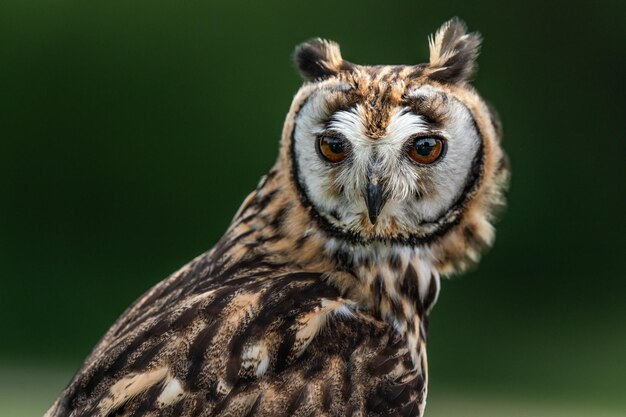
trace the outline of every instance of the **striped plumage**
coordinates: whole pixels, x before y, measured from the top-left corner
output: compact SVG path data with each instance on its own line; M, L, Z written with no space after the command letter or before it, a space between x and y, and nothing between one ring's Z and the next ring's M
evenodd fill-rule
M275 165L244 203L219 243L149 291L122 315L100 342L45 416L423 416L427 387L426 339L429 314L439 294L440 275L458 271L478 259L480 250L493 242L492 211L501 204L507 171L495 116L467 82L478 47L478 35L466 33L462 22L456 20L446 23L431 42L431 62L416 66L358 66L343 60L335 44L317 39L297 48L295 61L308 80L296 96L286 120L279 157ZM426 130L447 140L447 151L433 167L405 165L405 141L424 136ZM344 163L319 165L307 148L329 129L350 142L350 154ZM372 192L381 189L383 201L372 216ZM367 169L359 172L359 152L364 152Z

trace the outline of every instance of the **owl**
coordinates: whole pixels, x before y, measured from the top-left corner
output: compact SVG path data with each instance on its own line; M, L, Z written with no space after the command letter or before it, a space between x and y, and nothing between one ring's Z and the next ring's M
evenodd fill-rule
M45 416L49 417L180 416L284 417L327 416L423 416L428 380L426 346L429 316L440 292L440 277L461 271L478 260L482 250L493 243L493 217L504 201L508 170L496 114L470 84L480 43L480 35L468 32L462 21L452 18L429 39L430 61L419 65L358 65L343 59L336 43L318 38L297 46L294 60L305 81L294 98L286 118L277 162L245 200L219 243L144 294L110 328Z

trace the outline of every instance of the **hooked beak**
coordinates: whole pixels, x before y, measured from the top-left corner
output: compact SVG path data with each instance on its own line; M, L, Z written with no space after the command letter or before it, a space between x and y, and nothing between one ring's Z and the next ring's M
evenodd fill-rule
M365 196L365 198L367 205L369 220L373 226L376 222L378 217L386 201L385 193L381 185L377 183L373 183L372 180L368 181Z

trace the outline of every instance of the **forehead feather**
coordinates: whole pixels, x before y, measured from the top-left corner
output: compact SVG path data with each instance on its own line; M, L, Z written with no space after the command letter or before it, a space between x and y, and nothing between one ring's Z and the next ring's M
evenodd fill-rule
M402 106L407 86L405 75L412 68L405 66L355 66L354 70L339 77L342 84L349 86L336 96L331 97L329 108L330 113L357 107L365 130L365 135L371 139L378 139L384 136L392 116L398 107Z
M333 129L333 121L340 120L344 123L356 123L356 115L362 127L360 130L368 139L377 140L387 135L393 118L408 112L421 117L421 122L426 123L433 129L442 128L447 120L452 98L449 93L434 85L426 83L418 83L411 79L406 79L406 73L415 69L407 66L380 66L364 67L356 67L353 72L345 74L331 84L327 84L322 90L325 112L328 118L327 126Z

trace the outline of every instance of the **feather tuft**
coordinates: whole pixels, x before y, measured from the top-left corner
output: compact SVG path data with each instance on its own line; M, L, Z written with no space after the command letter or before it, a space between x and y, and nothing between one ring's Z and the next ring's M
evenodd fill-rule
M300 73L305 80L311 81L322 80L338 74L341 70L346 70L351 68L351 64L343 60L339 46L336 42L319 38L315 38L307 42L298 45L295 51L294 59Z
M430 61L427 70L428 77L433 80L445 83L458 83L468 81L476 71L476 60L479 53L481 40L481 36L478 32L467 33L467 27L463 21L455 17L443 24L434 36L429 36Z

